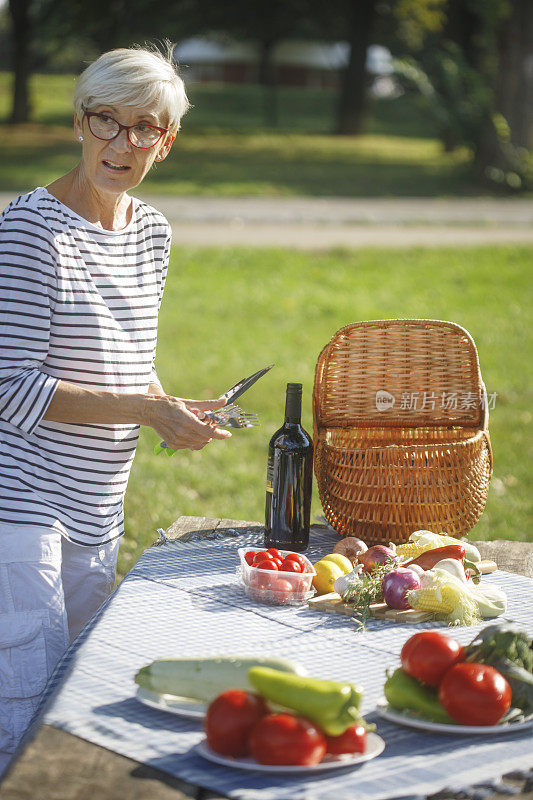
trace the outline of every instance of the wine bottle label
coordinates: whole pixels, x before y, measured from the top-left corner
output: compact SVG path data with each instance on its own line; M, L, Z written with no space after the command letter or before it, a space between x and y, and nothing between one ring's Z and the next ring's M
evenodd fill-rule
M266 489L267 492L273 493L274 466L274 455L268 458L267 466Z

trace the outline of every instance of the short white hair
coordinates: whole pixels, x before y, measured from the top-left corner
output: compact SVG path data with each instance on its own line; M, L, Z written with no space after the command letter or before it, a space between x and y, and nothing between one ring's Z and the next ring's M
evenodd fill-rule
M77 118L81 120L85 111L97 105L130 106L137 108L148 108L158 115L163 125L175 134L179 129L181 119L190 106L183 81L179 75L172 59L172 45L168 42L166 55L155 47L150 49L138 47L116 49L104 53L84 70L77 80L74 97L74 105Z

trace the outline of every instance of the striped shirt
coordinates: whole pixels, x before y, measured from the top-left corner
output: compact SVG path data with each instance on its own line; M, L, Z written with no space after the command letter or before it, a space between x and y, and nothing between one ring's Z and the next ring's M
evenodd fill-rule
M123 534L123 499L138 438L138 425L52 423L42 419L60 379L86 388L124 393L146 393L150 382L158 382L154 367L158 316L170 251L170 226L160 213L135 198L131 223L121 231L106 231L77 215L41 187L13 201L0 217L0 523L49 526L80 545L100 545Z

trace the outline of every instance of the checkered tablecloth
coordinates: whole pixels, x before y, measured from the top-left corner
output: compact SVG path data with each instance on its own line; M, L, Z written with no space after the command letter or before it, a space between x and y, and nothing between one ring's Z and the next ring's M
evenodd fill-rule
M46 691L44 712L39 720L190 782L244 800L342 800L383 800L401 797L422 797L448 787L453 791L476 784L489 784L507 772L532 768L532 728L509 734L475 736L432 734L394 725L379 718L374 710L382 691L386 669L397 667L403 641L422 627L372 620L362 632L350 618L313 612L304 607L269 607L247 599L237 576L237 546L263 546L256 532L246 531L238 537L170 543L148 549L64 657ZM363 712L368 720L375 721L387 747L378 758L351 769L289 777L272 774L251 773L209 763L194 751L194 746L203 739L202 724L143 706L136 699L135 671L158 657L224 654L284 656L301 662L313 676L355 682L364 688ZM507 615L533 634L533 579L496 571L482 580L500 584L510 597ZM314 561L331 550L336 537L326 530L315 534L308 556ZM464 644L473 638L478 628L455 628L454 635ZM484 796L482 787L472 796Z

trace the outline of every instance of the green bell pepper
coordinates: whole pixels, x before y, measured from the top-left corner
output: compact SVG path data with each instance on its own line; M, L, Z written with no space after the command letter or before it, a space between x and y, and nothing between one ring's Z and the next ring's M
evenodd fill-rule
M409 711L434 722L449 724L456 724L449 716L439 701L436 691L424 685L409 675L403 669L397 668L392 675L388 674L384 689L385 697L390 707L399 711Z
M268 700L299 713L316 723L328 736L339 736L353 724L364 724L358 710L362 699L362 691L351 684L319 679L286 673L267 667L252 667L248 673L248 680L259 693Z

